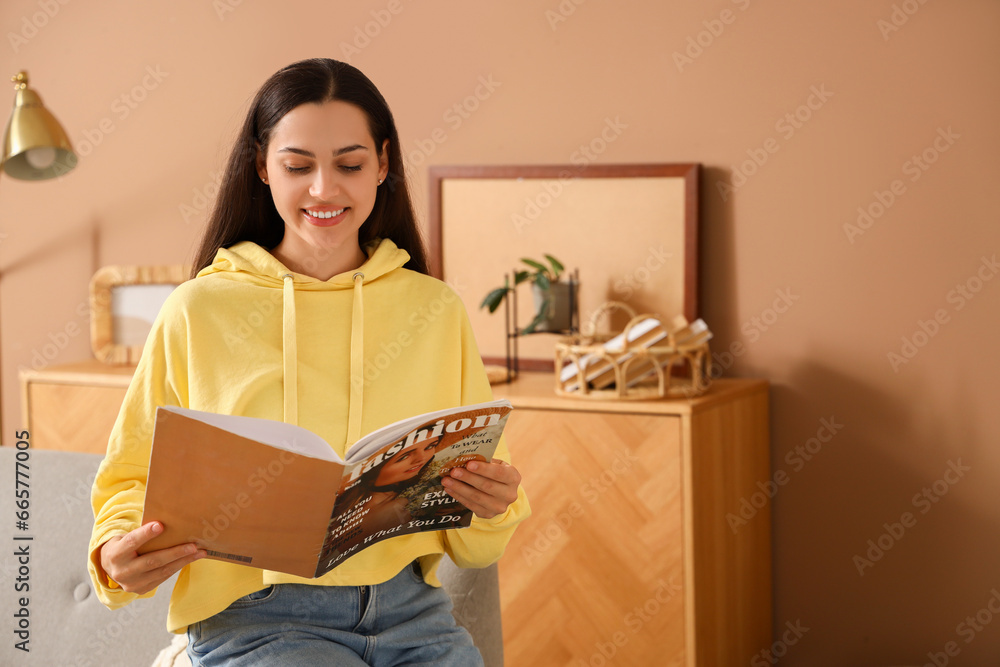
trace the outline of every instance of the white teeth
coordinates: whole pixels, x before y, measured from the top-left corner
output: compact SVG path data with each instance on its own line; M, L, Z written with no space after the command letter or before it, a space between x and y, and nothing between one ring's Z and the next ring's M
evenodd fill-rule
M344 208L334 211L313 211L306 209L307 213L312 216L316 218L323 219L328 219L336 216L342 213L346 209Z

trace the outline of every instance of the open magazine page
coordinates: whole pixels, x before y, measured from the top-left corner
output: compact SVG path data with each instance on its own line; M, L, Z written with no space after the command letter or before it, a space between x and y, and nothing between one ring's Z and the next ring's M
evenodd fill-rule
M396 431L394 440L360 462L349 464L344 472L342 485L332 513L315 577L321 576L361 549L387 538L423 531L467 527L471 522L472 512L449 496L440 482L442 475L473 460L491 461L511 408L509 402L502 399L470 409L450 410L424 416L404 431Z
M242 437L277 448L318 459L332 461L343 462L339 456L321 437L305 428L299 426L262 418L218 414L174 406L162 406L158 410L175 413Z

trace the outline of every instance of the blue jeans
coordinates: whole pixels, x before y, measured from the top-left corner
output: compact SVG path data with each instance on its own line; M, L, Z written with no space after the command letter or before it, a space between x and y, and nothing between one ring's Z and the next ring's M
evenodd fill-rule
M374 586L341 587L288 584L273 585L234 601L226 610L188 627L188 654L194 667L278 665L386 667L393 666L462 667L481 666L483 662L467 631L456 624L451 614L452 605L447 592L424 583L418 563L414 562L388 581Z

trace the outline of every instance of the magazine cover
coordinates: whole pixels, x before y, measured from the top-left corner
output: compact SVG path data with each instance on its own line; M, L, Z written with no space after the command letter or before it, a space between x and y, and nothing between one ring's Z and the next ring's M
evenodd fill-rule
M454 468L475 460L490 461L506 422L509 406L465 409L461 414L426 422L409 432L406 437L382 449L375 455L346 469L331 517L316 576L323 574L360 549L390 537L423 531L468 527L473 513L448 495L441 483L441 478Z

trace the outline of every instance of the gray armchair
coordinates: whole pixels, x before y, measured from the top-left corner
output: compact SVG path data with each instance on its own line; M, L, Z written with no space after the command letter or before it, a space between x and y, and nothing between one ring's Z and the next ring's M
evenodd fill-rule
M44 450L29 450L30 514L27 531L17 530L14 504L15 448L0 446L0 475L3 479L0 507L4 535L0 568L0 615L3 619L3 640L0 644L0 665L83 667L148 667L173 638L165 626L168 599L173 580L164 583L152 599L138 600L114 613L103 606L93 592L87 570L87 551L93 520L89 494L101 457L97 455ZM488 667L503 667L503 656L496 565L480 570L458 568L446 558L438 572L454 603L454 614L458 622L469 630ZM20 639L11 632L17 628L22 596L27 599L28 653L15 648ZM22 566L14 550L28 546L27 564ZM17 593L15 584L30 587ZM13 539L31 536L31 540Z

